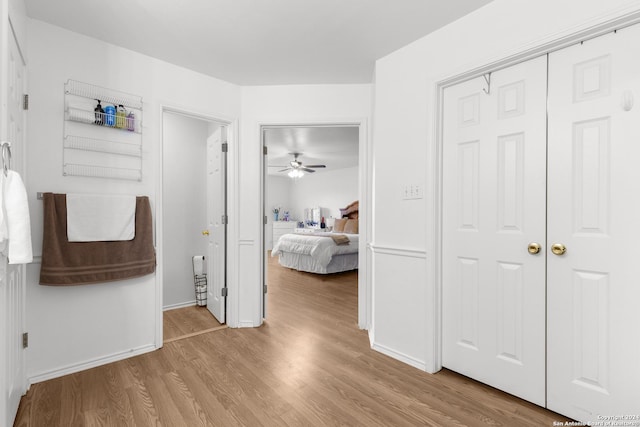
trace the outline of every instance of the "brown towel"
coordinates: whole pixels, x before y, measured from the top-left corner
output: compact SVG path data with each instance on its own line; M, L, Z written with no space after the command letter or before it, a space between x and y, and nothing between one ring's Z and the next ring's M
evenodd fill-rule
M44 216L44 226L42 262L40 276L40 284L45 285L62 286L88 284L120 280L137 277L153 273L156 265L155 250L153 244L151 209L148 196L136 197L135 237L131 241L90 242L68 242L67 233L66 194L43 193Z
M336 235L332 235L328 236L331 237L336 244L337 245L343 245L348 244L350 243L350 239L345 235L341 234L334 234Z

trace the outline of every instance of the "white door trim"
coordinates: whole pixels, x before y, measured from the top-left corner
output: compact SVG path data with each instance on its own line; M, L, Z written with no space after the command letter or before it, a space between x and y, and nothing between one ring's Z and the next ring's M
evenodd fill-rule
M434 255L433 274L428 274L426 306L431 308L428 315L432 328L427 331L427 340L432 342L431 353L426 355L427 371L434 373L442 369L442 240L442 213L443 110L444 89L450 86L559 50L569 46L640 22L640 10L636 4L614 11L610 14L586 22L579 26L545 37L519 49L514 53L507 53L497 59L489 60L481 65L461 73L446 77L435 84L435 114L433 139L434 143L433 152L428 154L425 164L431 165L432 174L431 176L433 200L433 228L427 231L426 241L432 240L431 250Z
M167 104L159 103L159 130L160 140L157 151L157 165L159 178L157 182L156 191L155 216L156 255L157 263L156 274L155 317L155 349L163 347L163 214L162 210L163 204L163 145L164 141L163 126L164 112L173 113L208 121L217 122L227 127L228 150L227 155L227 213L229 220L227 227L227 285L228 289L227 302L227 324L231 327L237 327L239 310L237 261L239 256L238 249L238 223L237 219L238 205L238 166L237 168L239 123L237 118L232 118L214 113L195 111L189 108Z
M331 126L359 126L359 200L360 206L359 227L360 233L358 283L358 325L360 329L371 330L372 308L372 297L371 264L370 249L368 244L372 239L372 201L371 197L372 191L372 150L367 118L361 117L357 118L328 118L297 120L286 119L280 120L258 120L256 132L258 136L261 159L264 144L262 134L263 128L284 127L297 127L306 126L310 127ZM260 161L260 206L264 206L265 190L264 192L265 179L264 162ZM265 257L261 252L260 275L264 281L264 268ZM264 232L261 232L259 246L263 252L265 245ZM263 308L264 304L260 304L259 322L255 325L261 324L264 317ZM259 224L263 227L263 212L260 210ZM264 295L261 291L260 301L263 301ZM262 288L262 280L259 287Z

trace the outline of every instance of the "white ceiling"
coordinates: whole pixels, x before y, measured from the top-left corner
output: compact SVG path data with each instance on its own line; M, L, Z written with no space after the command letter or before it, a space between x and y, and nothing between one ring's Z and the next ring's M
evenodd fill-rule
M486 0L190 0L183 1L169 0L26 0L28 15L34 18L240 85L356 83L371 83L376 60L490 2Z
M304 165L326 164L326 168L318 168L315 173L321 173L338 169L358 166L359 128L354 126L344 127L290 127L270 128L264 129L264 140L268 150L267 160L269 175L286 176L286 172L278 172L289 166L289 162L295 157L291 153L300 153L298 160Z

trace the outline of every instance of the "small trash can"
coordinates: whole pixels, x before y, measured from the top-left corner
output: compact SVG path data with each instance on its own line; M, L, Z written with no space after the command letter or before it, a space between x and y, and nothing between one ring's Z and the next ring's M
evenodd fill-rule
M193 256L192 261L193 268L194 280L196 303L197 306L207 306L207 276L204 272L204 264L205 256Z

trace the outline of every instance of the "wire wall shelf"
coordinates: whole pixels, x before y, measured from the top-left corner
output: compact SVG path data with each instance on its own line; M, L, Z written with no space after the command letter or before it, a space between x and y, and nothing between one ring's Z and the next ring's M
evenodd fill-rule
M120 91L73 80L68 80L64 85L64 110L63 153L62 170L63 176L71 176L142 181L143 152L142 147L142 97Z
M73 121L93 125L100 126L121 131L126 131L138 133L141 133L141 129L139 124L139 120L129 117L121 117L116 114L109 114L102 112L89 111L75 107L67 107L67 119Z
M65 85L65 93L91 99L100 100L106 103L117 105L125 105L123 106L141 110L142 108L142 97L124 92L119 91L94 85L69 79Z
M142 179L142 174L140 169L119 168L113 167L108 167L69 163L63 165L63 175L68 176L76 176L100 178L104 178L128 180L141 181Z
M72 135L66 135L64 142L64 147L70 149L91 151L137 157L142 157L142 148L140 144L136 144L104 140Z

